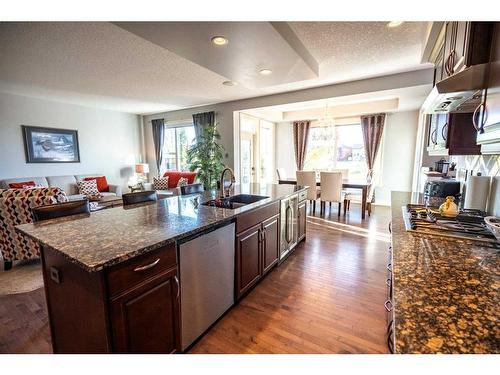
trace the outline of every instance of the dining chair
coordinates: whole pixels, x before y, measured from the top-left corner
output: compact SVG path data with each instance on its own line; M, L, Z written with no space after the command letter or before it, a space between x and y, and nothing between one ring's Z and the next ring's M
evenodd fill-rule
M133 204L141 203L146 202L152 202L157 201L157 195L156 191L139 191L141 192L127 193L122 195L123 202L123 206L127 206Z
M326 202L330 202L330 208L332 202L338 203L338 216L340 217L341 208L341 204L343 196L342 189L343 180L341 172L321 172L320 175L321 192L320 203L321 205L320 210L320 214L325 212ZM345 213L345 201L344 203L344 215Z
M277 168L276 171L278 179L279 180L284 179L286 178L286 174L284 168Z
M81 200L61 203L45 205L39 206L32 209L33 218L34 222L37 222L52 219L69 216L81 214L90 214L89 200Z
M342 193L344 197L344 213L348 210L349 210L351 193L347 190L343 188ZM342 179L344 180L348 180L349 174L349 169L345 168L343 169L333 169L329 171L334 172L340 172L342 175Z
M320 191L317 186L316 175L316 171L296 171L297 186L309 186L307 193L306 199L312 202L313 213L315 213L316 201L319 197Z

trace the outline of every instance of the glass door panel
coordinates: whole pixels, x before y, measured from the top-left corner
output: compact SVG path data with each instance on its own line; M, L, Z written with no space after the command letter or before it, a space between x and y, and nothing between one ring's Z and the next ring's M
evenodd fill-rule
M259 163L260 169L259 178L259 182L264 184L268 184L273 183L274 179L275 168L274 145L274 124L266 121L260 120L259 147L260 158Z
M245 133L242 133L241 138L241 183L250 183L254 181L253 153L253 135Z

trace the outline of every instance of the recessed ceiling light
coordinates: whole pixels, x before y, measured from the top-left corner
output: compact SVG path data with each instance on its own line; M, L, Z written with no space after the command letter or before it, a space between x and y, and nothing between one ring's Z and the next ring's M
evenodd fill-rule
M236 86L237 84L237 82L231 81L226 81L222 82L223 85L228 86Z
M228 39L223 36L213 36L211 40L214 45L220 46L227 45L229 41L228 40Z
M262 69L258 72L262 75L268 75L272 74L272 70L268 69Z
M391 21L387 23L387 26L390 28L394 28L399 26L403 24L405 22L403 21Z

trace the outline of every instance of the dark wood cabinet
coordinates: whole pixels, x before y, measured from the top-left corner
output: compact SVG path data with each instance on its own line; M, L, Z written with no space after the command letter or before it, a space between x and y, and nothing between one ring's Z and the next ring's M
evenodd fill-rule
M249 212L237 218L237 228L246 228L236 234L236 299L240 298L249 290L268 272L279 262L279 203L263 207ZM253 226L248 228L248 223L253 223Z
M262 223L263 238L262 243L263 262L262 271L263 276L279 261L279 214Z
M262 224L258 224L246 230L236 236L236 248L237 270L237 290L238 296L242 295L258 281L261 275L261 228Z
M480 147L476 145L476 130L472 121L473 117L472 113L450 113L448 114L443 114L429 115L430 124L427 149L430 155L435 156L458 155L480 155Z
M481 103L477 108L474 114L474 118L479 129L477 136L477 143L481 145L481 149L482 153L491 154L500 154L500 23L496 22L494 27L494 31L492 39L492 45L490 57L490 68L488 73L487 88L483 91L483 95Z
M437 82L441 81L444 77L444 45L442 45L436 57L434 68L434 71L433 86L435 86Z
M180 292L177 273L178 269L174 268L126 292L111 300L110 304L113 342L114 351L121 353L174 353L180 350L180 326L179 322L180 308L179 300Z
M303 201L298 204L298 235L298 242L305 238L306 234L306 230L307 210L307 201Z
M451 76L466 67L473 65L485 63L489 61L491 41L493 30L493 22L467 22L449 21L445 23L444 58L443 62L444 64L443 78Z
M71 262L59 253L47 248L43 248L42 257L44 280L54 353L172 353L180 350L180 292L177 273L176 244L171 244L99 271L89 272Z

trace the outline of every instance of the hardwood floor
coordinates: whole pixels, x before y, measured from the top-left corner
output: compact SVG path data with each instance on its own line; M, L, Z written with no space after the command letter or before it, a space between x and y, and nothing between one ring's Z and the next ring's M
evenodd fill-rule
M331 213L327 209L325 218L314 216L308 218L307 238L281 266L275 269L259 284L191 349L191 353L386 353L385 333L386 327L384 303L387 291L385 283L386 276L387 250L390 238L387 230L390 214L388 207L376 207L370 219L361 222L358 206L353 206L347 217L337 217L336 207Z
M43 287L31 292L5 296L0 296L0 353L51 353L50 329L48 320L44 290Z
M227 313L214 327L191 348L190 353L386 353L385 334L386 328L384 302L386 298L385 280L386 276L387 250L390 238L386 228L390 219L390 210L386 207L375 207L371 217L364 221L360 220L359 207L353 205L346 218L337 216L336 208L332 208L331 215L327 207L326 217L319 217L319 211L308 219L307 238L281 266L275 269L242 300ZM0 353L47 353L51 351L49 330L43 288L29 293L0 297Z

